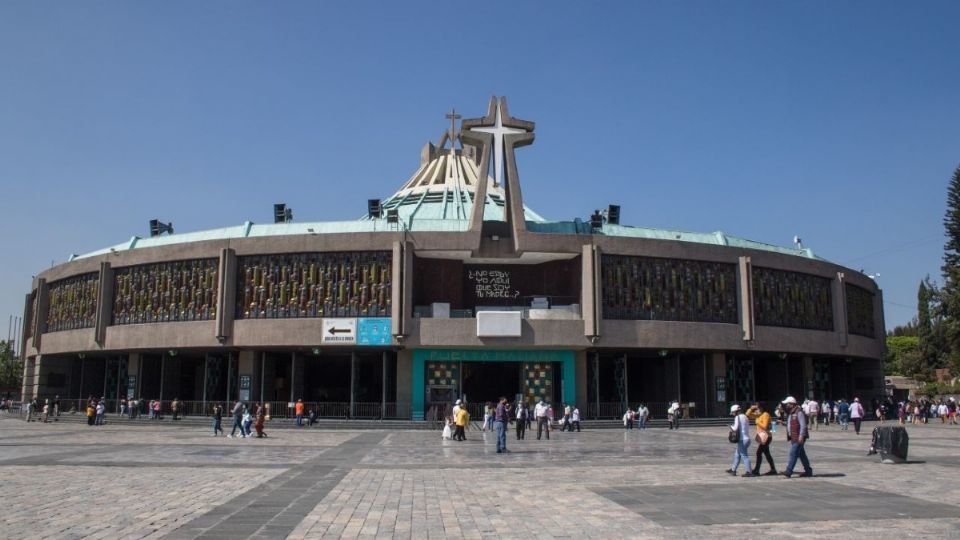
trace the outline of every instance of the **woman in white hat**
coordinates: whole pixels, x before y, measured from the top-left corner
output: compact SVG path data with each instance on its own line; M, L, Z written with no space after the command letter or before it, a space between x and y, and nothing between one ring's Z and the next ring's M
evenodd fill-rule
M730 409L730 415L734 417L734 422L730 429L735 433L738 438L737 446L731 467L726 472L731 475L736 476L738 467L742 461L745 467L745 472L741 475L744 477L750 477L754 476L748 451L750 443L749 430L749 421L746 415L741 411L741 406L734 404Z

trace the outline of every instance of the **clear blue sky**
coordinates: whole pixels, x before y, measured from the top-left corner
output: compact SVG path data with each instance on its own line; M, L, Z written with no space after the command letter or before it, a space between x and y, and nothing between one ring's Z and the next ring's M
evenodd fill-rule
M960 159L960 42L956 31L960 2L627 2L623 3L549 2L414 3L410 2L71 2L9 1L0 3L0 226L6 250L0 270L0 315L19 314L33 274L69 257L146 234L151 217L172 221L180 232L271 220L272 203L289 202L297 221L353 219L364 213L366 198L390 196L417 167L421 144L438 138L447 124L442 114L454 106L467 117L482 115L490 94L507 95L513 115L537 122L537 141L518 154L525 203L550 219L586 218L593 209L620 202L625 224L726 233L787 246L796 233L821 257L880 276L888 328L914 316L917 284L927 273L939 279L945 188Z

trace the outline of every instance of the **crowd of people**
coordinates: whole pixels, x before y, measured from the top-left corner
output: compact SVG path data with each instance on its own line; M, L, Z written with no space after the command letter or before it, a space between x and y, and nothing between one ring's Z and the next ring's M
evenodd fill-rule
M498 442L498 453L506 452L505 431L501 434L501 427L504 431L511 423L515 424L516 440L524 440L528 430L532 430L533 421L537 424L537 440L550 439L550 432L554 423L559 424L560 431L581 432L581 412L575 405L568 403L561 404L562 416L558 419L552 404L541 398L535 403L519 400L511 405L503 396L496 405L491 402L485 403L483 412L484 416L481 432L496 431ZM451 415L446 417L442 434L443 440L465 441L466 437L465 430L470 426L470 416L465 402L461 399L457 399L454 404ZM503 445L499 444L503 437Z
M809 426L812 420L812 408L805 409L794 397L788 396L777 406L775 419L766 411L761 403L755 403L745 411L737 404L731 406L729 414L735 418L730 428L728 441L737 445L731 466L726 472L736 477L740 464L744 464L744 477L760 476L761 460L765 458L769 469L764 475L778 475L770 449L777 424L784 426L787 440L790 444L787 465L781 475L787 478L792 477L798 460L804 466L800 477L813 477L813 470L805 451L805 444L809 436ZM755 465L751 465L749 450L751 442L756 442ZM755 422L754 437L750 436L750 420Z

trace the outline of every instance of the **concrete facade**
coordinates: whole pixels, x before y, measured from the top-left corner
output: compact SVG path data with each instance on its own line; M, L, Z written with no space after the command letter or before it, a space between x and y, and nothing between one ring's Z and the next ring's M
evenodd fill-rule
M723 414L724 403L716 399L711 381L726 374L725 356L739 353L802 356L804 360L804 380L812 377L811 357L857 360L856 377L869 378L878 395L883 389L881 359L884 353L882 293L871 279L863 274L820 259L761 250L688 241L678 234L674 239L631 238L597 234L531 233L526 224L514 149L533 143L533 124L508 117L509 125L528 132L506 137L505 180L504 241L496 241L484 228L483 205L474 205L469 231L389 230L359 233L293 234L174 243L162 246L121 250L80 258L41 272L34 278L24 311L33 317L24 326L25 367L24 398L50 394L44 375L61 368L67 357L124 355L128 360L127 373L142 379L141 354L191 350L201 354L234 354L239 360L237 375L251 376L254 388L271 385L275 367L267 368L259 357L262 351L284 351L295 354L347 354L388 351L396 357L396 372L392 376L397 403L409 407L415 382L413 350L426 349L566 350L575 353L576 401L583 403L588 399L590 365L594 354L606 351L694 351L705 355L702 392L711 397L703 406L709 415ZM234 319L238 256L278 254L352 252L375 251L392 253L392 304L390 344L376 348L321 346L322 328L318 319ZM425 260L444 257L489 264L524 265L533 261L580 257L580 313L566 320L523 318L521 337L478 338L475 318L414 318L414 257ZM602 255L623 255L727 263L737 266L738 324L642 320L604 319L602 307ZM126 267L192 259L219 260L217 310L216 320L111 325L114 302L113 273ZM757 266L830 279L834 329L827 331L756 325L753 320L751 274ZM101 280L95 324L89 328L46 332L50 283L97 271ZM875 334L872 338L848 333L844 285L852 284L872 293ZM478 145L481 171L488 160L491 137L465 134L472 127L492 124L497 105L493 100L486 118L464 122L463 141ZM306 368L295 360L287 377L293 378L293 394ZM485 199L486 183L480 182L475 198ZM506 114L506 101L501 100L502 114Z

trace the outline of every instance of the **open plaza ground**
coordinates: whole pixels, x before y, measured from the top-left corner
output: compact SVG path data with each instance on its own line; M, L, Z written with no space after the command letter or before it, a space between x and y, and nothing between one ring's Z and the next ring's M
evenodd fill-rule
M807 451L814 468L814 478L732 477L725 473L735 448L726 441L726 427L633 430L591 430L588 422L581 433L553 432L550 441L508 436L509 454L495 454L495 434L469 430L466 442L441 441L440 431L340 430L270 428L268 439L212 437L210 430L194 425L109 423L101 428L72 422L26 423L12 418L0 420L0 470L3 495L0 523L4 538L459 538L781 538L960 537L960 451L957 444L960 428L938 424L910 426L910 461L890 466L867 454L873 424L865 424L861 436L832 426L812 432ZM787 444L781 429L771 447L778 469L786 465Z

